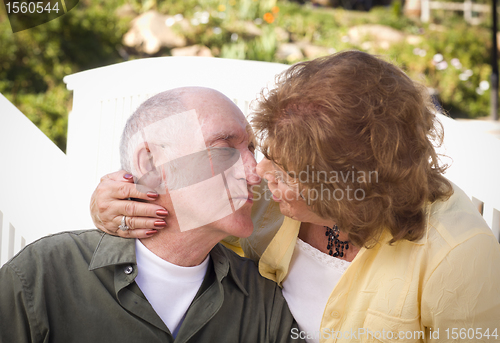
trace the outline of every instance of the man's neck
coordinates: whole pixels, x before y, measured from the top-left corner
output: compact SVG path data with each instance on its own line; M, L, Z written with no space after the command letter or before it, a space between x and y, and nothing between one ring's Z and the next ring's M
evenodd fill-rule
M171 227L161 230L155 235L149 238L141 239L141 241L148 249L161 258L173 264L186 267L198 265L202 263L212 249L219 241L227 236L221 232L206 232L210 230L200 228L182 232Z

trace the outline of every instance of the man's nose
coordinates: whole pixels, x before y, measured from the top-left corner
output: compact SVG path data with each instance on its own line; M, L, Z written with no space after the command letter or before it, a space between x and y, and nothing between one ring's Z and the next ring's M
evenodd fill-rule
M244 162L246 180L249 185L255 185L260 184L261 180L261 178L257 173L256 169L257 163L253 154L249 152L243 156L243 164Z

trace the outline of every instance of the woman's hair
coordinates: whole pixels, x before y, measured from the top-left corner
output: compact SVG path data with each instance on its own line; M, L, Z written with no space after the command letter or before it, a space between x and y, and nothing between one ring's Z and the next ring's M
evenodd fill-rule
M399 68L381 59L360 51L346 51L322 58L296 64L278 76L275 88L261 94L252 123L260 140L264 156L273 161L299 182L299 187L311 210L322 217L335 220L339 228L348 233L350 241L359 246L371 246L376 242L385 227L393 236L391 243L402 239L417 240L425 233L425 204L448 198L453 192L451 185L442 175L447 166L440 166L434 147L442 143L442 127L435 117L436 110L426 88L414 82Z

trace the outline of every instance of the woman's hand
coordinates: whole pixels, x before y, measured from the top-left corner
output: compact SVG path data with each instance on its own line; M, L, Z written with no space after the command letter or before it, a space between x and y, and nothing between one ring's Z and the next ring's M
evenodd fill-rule
M97 228L112 235L116 235L127 238L144 238L149 237L157 232L157 230L167 226L166 219L169 211L158 205L136 201L128 200L130 198L140 199L149 201L157 199L158 195L155 191L144 193L138 191L131 175L124 171L119 171L104 176L91 197L90 210L93 221ZM119 229L123 216L126 216L126 225L131 229L124 231Z

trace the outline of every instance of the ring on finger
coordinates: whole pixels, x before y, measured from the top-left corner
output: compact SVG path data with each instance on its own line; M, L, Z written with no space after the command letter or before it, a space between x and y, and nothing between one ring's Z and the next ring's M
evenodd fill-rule
M123 231L126 231L130 229L131 228L127 226L126 221L126 216L124 215L121 220L121 225L119 225L119 229Z

